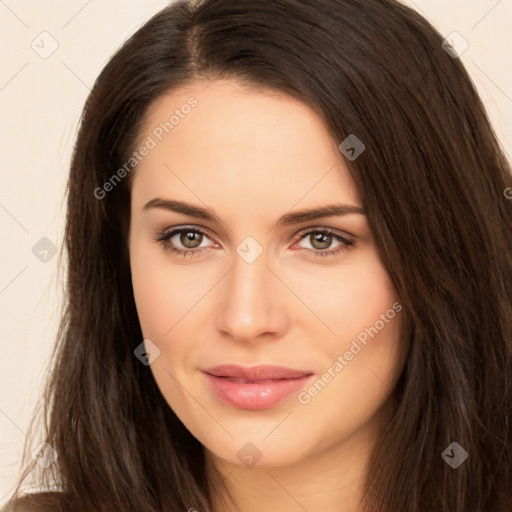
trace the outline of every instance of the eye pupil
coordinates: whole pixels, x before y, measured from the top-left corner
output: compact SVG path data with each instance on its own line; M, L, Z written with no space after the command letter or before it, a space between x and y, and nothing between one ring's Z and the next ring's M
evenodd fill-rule
M182 232L180 237L180 241L185 247L193 249L199 246L201 242L202 234L198 233L190 232L191 231L187 232ZM195 242L199 242L196 245Z
M325 249L329 247L331 245L332 241L332 235L323 233L319 233L312 235L312 239L311 242L313 247L317 249Z

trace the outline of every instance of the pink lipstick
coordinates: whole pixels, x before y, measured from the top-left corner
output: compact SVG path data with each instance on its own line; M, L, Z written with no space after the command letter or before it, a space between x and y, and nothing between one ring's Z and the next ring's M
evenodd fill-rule
M229 405L240 409L259 410L275 406L291 394L300 390L312 376L314 372L294 369L282 366L266 365L259 365L250 367L233 364L225 364L207 369L203 371L213 391L220 400Z

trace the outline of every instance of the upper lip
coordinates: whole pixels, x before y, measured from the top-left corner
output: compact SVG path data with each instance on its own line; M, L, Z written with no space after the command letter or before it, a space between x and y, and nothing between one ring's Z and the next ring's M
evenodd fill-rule
M288 367L273 365L266 365L246 366L235 364L223 364L203 370L204 372L217 377L239 378L253 381L275 379L288 379L299 378L310 375L314 372L290 368Z

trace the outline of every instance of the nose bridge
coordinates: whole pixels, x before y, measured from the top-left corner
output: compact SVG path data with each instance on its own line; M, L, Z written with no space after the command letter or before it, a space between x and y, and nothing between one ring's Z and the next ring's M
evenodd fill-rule
M268 284L268 275L270 273L267 267L267 260L266 255L262 254L253 261L244 259L244 257L238 254L234 257L233 268L231 275L229 292L236 301L237 297L255 303L261 301L263 293Z
M217 317L217 327L221 330L226 332L236 339L249 341L264 333L277 332L283 325L283 311L279 304L279 295L273 274L267 267L268 263L267 254L263 251L254 259L254 252L251 258L242 250L246 247L242 242L234 255L232 270L226 277L222 291L223 295Z

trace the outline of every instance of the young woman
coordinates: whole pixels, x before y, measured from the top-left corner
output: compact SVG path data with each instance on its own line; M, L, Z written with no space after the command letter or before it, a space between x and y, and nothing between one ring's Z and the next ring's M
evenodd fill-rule
M44 444L28 466L8 511L159 512L167 511L254 512L509 512L512 508L512 285L510 171L474 87L459 60L442 45L443 37L415 12L392 0L181 0L156 15L125 43L101 73L85 106L69 176L66 248L68 259L68 299L46 395ZM21 483L34 475L40 493L26 494Z

